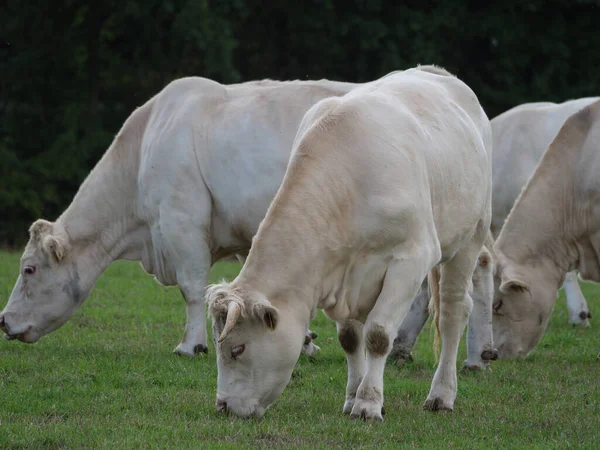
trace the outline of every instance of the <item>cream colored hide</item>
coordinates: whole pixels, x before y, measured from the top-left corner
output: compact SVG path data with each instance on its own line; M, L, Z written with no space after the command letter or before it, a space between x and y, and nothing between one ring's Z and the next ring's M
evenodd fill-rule
M492 328L492 304L494 292L494 264L493 247L494 243L492 235L488 232L485 243L479 255L477 264L473 274L470 292L473 302L473 307L468 321L467 334L467 358L463 363L463 368L471 370L490 370L490 361L497 359L498 353L494 346ZM395 362L398 366L402 366L406 361L413 361L412 350L417 339L429 317L430 291L427 278L418 293L402 323L393 342L393 346L388 358Z
M496 242L498 290L495 295L493 323L494 339L501 357L513 357L526 356L538 343L549 321L557 296L557 290L564 281L565 273L577 269L584 279L600 282L600 208L600 107L600 99L570 116L546 151L511 211Z
M428 272L441 263L441 316L442 352L425 408L432 410L453 410L457 390L456 363L458 344L473 305L468 287L491 220L491 126L474 93L465 84L442 69L428 66L394 73L352 91L343 97L323 100L310 109L301 123L284 181L261 224L244 267L233 283L214 285L207 290L214 336L218 336L217 351L218 377L216 409L240 416L261 416L287 386L301 349L299 343L315 309L320 308L337 323L339 341L347 354L348 381L343 411L355 418L382 420L384 366L395 334Z
M491 120L494 140L493 153L492 233L497 237L508 214L522 189L534 171L544 152L552 141L568 117L582 108L598 100L597 97L572 100L560 104L550 103L531 103L518 106L502 114ZM574 271L566 275L564 286L569 313L569 323L589 326L590 312Z
M598 99L596 98L583 98L558 104L552 103L533 103L521 105L502 114L491 120L494 141L493 149L492 233L497 236L512 206L550 143L570 115ZM480 369L489 368L489 360L497 358L497 351L493 348L489 313L491 309L488 287L493 276L493 266L478 264L473 276L474 288L472 294L474 302L473 310L469 320L467 338L467 359L463 364L465 368ZM429 317L428 306L430 300L426 280L401 326L394 341L390 359L400 366L407 360L412 360L412 350L417 338ZM569 323L589 326L590 311L577 280L576 272L569 272L566 276L564 285L569 313ZM493 248L493 239L491 235L482 252L482 257Z
M207 349L206 315L204 293L212 264L224 256L247 252L260 223L284 176L296 131L305 112L321 99L344 94L357 85L324 80L280 82L270 80L225 86L204 78L184 78L171 83L157 95L131 114L108 150L82 185L70 206L54 223L41 220L31 225L31 236L21 259L20 273L7 305L0 315L0 324L9 339L33 342L64 324L88 296L98 278L115 259L140 260L145 270L165 285L179 285L186 302L187 320L182 341L174 351L181 355L192 356ZM317 349L309 341L306 350L311 353Z

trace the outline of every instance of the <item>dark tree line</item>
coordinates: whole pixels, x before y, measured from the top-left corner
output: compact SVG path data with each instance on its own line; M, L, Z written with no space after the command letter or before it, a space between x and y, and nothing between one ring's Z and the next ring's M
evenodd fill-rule
M34 0L6 0L0 7L0 244L11 245L23 243L29 223L40 216L54 220L69 203L82 180L103 153L129 113L173 79L195 74L227 83L263 78L284 79L326 78L353 81L370 81L392 70L407 68L420 63L436 63L457 74L473 88L491 117L518 104L530 101L556 101L600 94L600 19L600 0L447 1L319 0L288 2L269 0L126 0L118 1Z

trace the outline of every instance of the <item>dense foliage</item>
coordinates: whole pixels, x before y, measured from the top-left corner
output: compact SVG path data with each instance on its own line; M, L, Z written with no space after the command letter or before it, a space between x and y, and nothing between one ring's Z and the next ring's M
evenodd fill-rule
M24 241L28 224L38 216L54 220L69 203L80 183L103 153L129 113L173 79L188 75L200 75L226 83L262 78L287 79L326 78L366 82L393 70L424 63L436 63L454 72L474 89L491 117L519 103L542 100L551 101L600 94L598 38L599 0L557 0L435 2L364 0L316 0L297 2L279 2L271 0L107 0L100 2L68 0L5 0L0 8L0 244L14 245Z

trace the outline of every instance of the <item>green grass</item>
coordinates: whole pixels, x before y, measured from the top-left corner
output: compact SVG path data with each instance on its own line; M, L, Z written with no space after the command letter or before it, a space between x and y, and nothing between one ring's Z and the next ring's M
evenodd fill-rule
M240 420L215 413L216 371L214 347L206 358L192 360L174 356L171 352L180 340L185 319L183 301L177 288L162 288L136 264L121 262L113 264L99 281L92 294L75 317L62 328L33 345L0 341L0 448L129 448L352 447L385 448L398 447L445 448L598 447L600 443L600 362L595 358L600 348L600 319L593 318L589 330L569 327L564 299L558 302L549 330L535 352L525 361L496 361L492 373L459 373L459 391L453 414L437 414L421 410L435 369L429 327L422 333L414 353L415 362L400 369L388 364L385 377L386 418L384 424L352 421L342 414L346 380L346 359L337 341L334 324L320 314L311 327L320 334L317 341L323 350L313 361L302 354L289 386L263 419ZM11 291L18 268L19 255L2 253L0 257L0 302L3 306ZM221 263L214 268L211 281L233 277L240 268L236 263ZM583 286L592 311L600 318L600 286ZM461 363L466 353L462 345L459 356Z

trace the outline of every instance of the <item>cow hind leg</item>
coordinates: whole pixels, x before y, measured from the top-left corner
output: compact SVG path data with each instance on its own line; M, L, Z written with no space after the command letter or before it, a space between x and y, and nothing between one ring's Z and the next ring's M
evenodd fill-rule
M442 264L439 290L440 298L439 325L442 341L442 348L439 363L435 373L429 394L424 404L424 408L433 411L442 410L452 412L457 391L457 378L456 365L459 342L473 307L473 302L468 292L469 285L483 239L478 242L474 239L471 243L461 250L450 260Z
M498 353L493 344L492 321L492 309L494 289L493 280L493 264L492 257L489 251L484 247L479 255L476 267L472 277L473 283L473 290L472 294L473 308L468 320L467 341L467 359L463 364L464 368L470 370L484 370L489 369L489 361L497 359Z
M565 280L563 286L565 292L569 316L569 323L573 325L581 325L585 327L590 327L589 319L591 316L586 300L579 285L579 284L575 270L566 274Z
M429 295L427 281L425 280L422 285L399 329L393 343L392 349L387 359L394 361L399 368L406 363L405 362L413 360L412 351L417 339L429 317L429 312L428 308L429 300Z
M383 420L383 377L386 360L392 347L392 343L397 331L408 311L429 269L439 261L440 252L439 245L433 245L428 242L421 244L415 242L412 247L404 252L401 257L389 263L381 292L373 308L368 316L363 330L366 350L366 361L365 374L356 393L356 399L351 411L350 418L361 418L365 420Z

